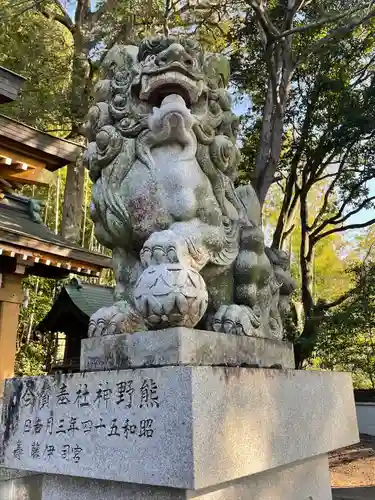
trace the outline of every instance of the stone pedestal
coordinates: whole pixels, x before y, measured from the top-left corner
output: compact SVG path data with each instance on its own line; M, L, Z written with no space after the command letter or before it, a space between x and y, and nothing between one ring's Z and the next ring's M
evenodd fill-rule
M39 473L38 477L12 479L2 483L4 490L22 479L22 486L27 489L27 483L39 484L37 500L58 500L73 498L102 500L127 499L275 500L326 500L331 499L327 458L329 451L358 442L356 418L350 375L346 374L243 367L171 365L170 366L80 373L72 375L7 380L2 421L4 430L2 460L4 467ZM31 495L24 500L35 500Z
M328 461L326 456L320 456L309 460L263 473L232 481L212 487L197 491L106 481L57 475L35 475L23 477L19 475L14 479L6 481L0 481L0 496L1 500L97 500L186 500L190 499L201 500L324 500L330 499L330 480L328 468Z
M82 339L80 365L81 371L92 371L115 370L134 368L183 365L206 366L267 367L294 368L294 356L292 344L278 340L232 335L207 331L197 330L181 327L177 327L164 330L138 332L131 335L127 334Z

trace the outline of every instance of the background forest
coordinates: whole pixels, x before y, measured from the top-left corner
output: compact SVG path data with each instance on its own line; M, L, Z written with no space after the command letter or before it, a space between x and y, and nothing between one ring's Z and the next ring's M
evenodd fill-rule
M298 284L285 336L295 344L296 367L352 370L358 387L375 387L375 204L375 7L373 1L349 0L144 0L61 1L57 0L0 0L0 64L28 78L22 96L18 101L2 107L2 113L47 132L83 144L82 125L90 103L91 91L98 77L100 64L107 50L116 43L135 43L144 36L156 35L195 36L207 50L226 53L232 62L231 89L236 109L241 116L240 143L243 155L238 182L252 182L263 205L263 220L267 244L290 251L292 272ZM90 183L79 161L56 174L55 184L44 190L27 188L23 193L44 201L44 221L55 231L91 250L104 252L95 239L89 215ZM48 311L62 283L29 277L24 283L27 299L21 315L18 346L18 373L31 374L45 370L47 345L34 336L35 327ZM102 284L112 283L109 272L100 279Z

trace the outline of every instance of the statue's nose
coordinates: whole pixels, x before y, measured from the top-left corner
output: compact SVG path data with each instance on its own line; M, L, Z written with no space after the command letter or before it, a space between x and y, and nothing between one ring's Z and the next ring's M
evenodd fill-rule
M187 66L191 66L193 63L193 58L187 53L182 45L178 43L172 43L168 48L158 55L157 59L159 63L167 64L175 62L179 62Z

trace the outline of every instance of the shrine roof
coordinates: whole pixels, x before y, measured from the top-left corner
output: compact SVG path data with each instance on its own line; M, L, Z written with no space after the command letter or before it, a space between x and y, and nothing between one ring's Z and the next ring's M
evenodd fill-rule
M25 197L11 194L7 194L0 202L0 255L20 259L26 266L35 264L59 268L68 272L95 276L99 276L101 269L111 267L109 257L87 250L77 245L72 244L53 232L39 220L40 216L35 208L35 202ZM32 267L29 274L34 274Z
M64 287L73 303L85 314L89 317L96 312L99 308L111 306L114 300L113 295L114 291L113 287L93 284L81 281L74 278Z
M82 323L82 330L86 332L90 316L102 307L110 307L113 303L113 287L97 285L89 283L73 278L69 283L63 286L51 309L45 317L37 327L37 331L49 331L54 332L66 330L67 336L70 330L74 330L73 325L75 319L77 324ZM68 324L65 323L68 318Z
M0 156L7 157L7 152L12 153L20 157L15 160L28 164L38 166L45 166L48 170L53 171L70 163L74 163L82 150L82 146L66 139L58 138L6 116L0 113L0 143L1 147Z

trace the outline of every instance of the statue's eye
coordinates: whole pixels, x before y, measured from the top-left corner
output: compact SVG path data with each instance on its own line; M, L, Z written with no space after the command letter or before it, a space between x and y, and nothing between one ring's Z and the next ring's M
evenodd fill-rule
M153 63L156 57L154 54L149 54L149 56L148 54L144 60L144 62L148 64Z
M169 39L159 39L155 38L157 39L146 40L142 42L139 48L138 57L139 62L144 61L150 55L155 55L164 50L168 47L171 42Z

